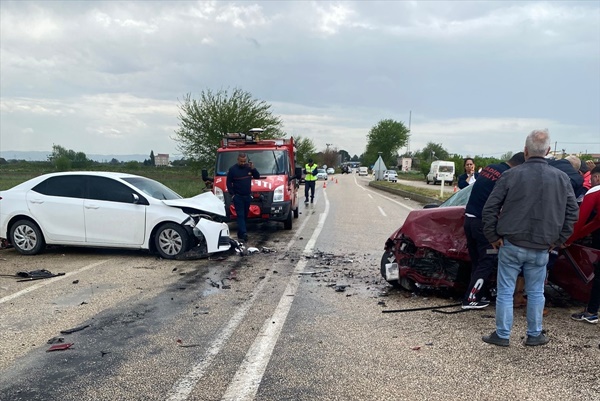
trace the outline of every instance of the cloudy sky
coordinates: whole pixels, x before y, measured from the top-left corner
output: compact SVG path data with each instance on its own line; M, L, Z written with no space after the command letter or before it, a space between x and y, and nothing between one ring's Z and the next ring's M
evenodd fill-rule
M403 122L411 127L410 151L418 150L429 142L439 143L451 153L493 156L522 149L525 136L535 128L549 128L553 144L559 151L600 153L600 1L384 1L380 2L280 1L0 1L0 151L50 151L53 144L89 154L120 154L179 153L175 139L180 101L188 93L197 98L201 91L239 88L272 105L272 112L282 118L287 134L311 138L320 151L328 144L358 156L365 150L367 131L384 118Z

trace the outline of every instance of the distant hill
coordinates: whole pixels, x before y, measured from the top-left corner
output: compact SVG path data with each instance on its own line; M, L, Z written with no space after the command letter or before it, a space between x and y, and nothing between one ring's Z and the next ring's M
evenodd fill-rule
M50 151L0 151L0 157L9 160L13 159L31 161L46 161L51 153ZM142 162L150 157L147 155L140 154L118 155L85 154L90 159L99 162L110 162L113 158L121 162L134 161ZM180 155L170 155L170 161L180 159Z

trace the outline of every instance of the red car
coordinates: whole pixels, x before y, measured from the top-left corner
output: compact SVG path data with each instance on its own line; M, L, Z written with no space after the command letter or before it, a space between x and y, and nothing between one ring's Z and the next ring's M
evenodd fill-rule
M455 290L459 294L464 293L469 282L471 266L463 227L465 207L471 192L472 186L468 186L455 194L441 205L426 205L424 209L411 211L403 225L386 240L380 268L382 276L391 284L412 291L418 288L435 288ZM581 244L574 244L560 252L556 261L549 273L549 282L563 289L572 299L582 302L588 301L594 275L593 263L600 260L600 251Z

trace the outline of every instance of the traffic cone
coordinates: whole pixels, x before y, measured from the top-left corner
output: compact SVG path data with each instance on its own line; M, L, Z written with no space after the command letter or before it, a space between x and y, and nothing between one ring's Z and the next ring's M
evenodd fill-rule
M323 188L326 188L326 181L324 181L323 186Z
M457 187L458 186L454 185L453 192L457 192Z
M336 177L335 181L336 185L338 183L338 179Z

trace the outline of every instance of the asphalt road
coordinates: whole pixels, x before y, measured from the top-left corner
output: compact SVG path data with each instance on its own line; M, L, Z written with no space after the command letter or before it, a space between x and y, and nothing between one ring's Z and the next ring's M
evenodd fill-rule
M243 257L237 254L185 261L165 261L143 252L54 248L36 257L24 257L9 249L0 251L0 275L44 268L65 276L30 282L18 282L12 277L0 276L0 400L495 400L600 400L600 385L596 379L600 364L598 327L571 321L567 316L581 306L550 307L545 323L552 341L547 346L526 348L520 342L525 330L524 310L517 312L510 348L498 348L482 342L480 336L494 330L493 309L446 315L428 311L384 314L381 310L443 305L456 301L431 294L411 294L394 290L380 277L379 266L385 240L419 204L367 187L370 178L337 174L328 182L318 181L316 204L302 208L291 232L274 223L249 225L249 245L260 251ZM68 350L47 352L55 336L72 345ZM59 331L90 325L69 335Z

